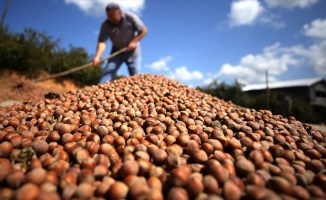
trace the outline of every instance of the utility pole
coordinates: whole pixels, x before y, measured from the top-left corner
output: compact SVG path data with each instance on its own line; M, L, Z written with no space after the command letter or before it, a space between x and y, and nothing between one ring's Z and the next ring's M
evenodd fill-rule
M265 73L266 81L266 106L269 111L270 108L270 94L268 82L268 71L267 69Z
M1 20L0 27L3 28L4 23L7 12L9 7L10 1L11 0L7 0L4 10L2 14L2 16Z

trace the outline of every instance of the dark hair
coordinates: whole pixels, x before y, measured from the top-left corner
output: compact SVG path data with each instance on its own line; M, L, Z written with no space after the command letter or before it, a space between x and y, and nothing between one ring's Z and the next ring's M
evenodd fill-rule
M117 4L112 2L107 5L105 10L108 11L120 10L120 6Z

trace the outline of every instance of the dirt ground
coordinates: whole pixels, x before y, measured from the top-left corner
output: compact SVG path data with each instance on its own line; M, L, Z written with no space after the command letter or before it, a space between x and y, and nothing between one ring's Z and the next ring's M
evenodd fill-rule
M326 124L310 124L311 126L317 130L324 131L326 131Z
M44 98L44 95L50 92L52 92L60 94L66 92L70 90L76 90L81 88L77 86L72 82L68 80L64 80L60 82L53 80L55 79L50 79L45 81L36 83L32 80L27 79L26 76L7 70L0 73L0 105L9 105L5 102L24 102L37 101ZM40 77L45 77L49 75L44 73Z

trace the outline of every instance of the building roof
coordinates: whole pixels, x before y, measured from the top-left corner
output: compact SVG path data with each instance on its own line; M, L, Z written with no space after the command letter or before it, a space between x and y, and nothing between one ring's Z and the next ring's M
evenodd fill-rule
M320 81L325 80L322 78L309 78L305 79L291 80L285 81L281 81L268 83L268 88L271 89L281 88L294 87L307 87L312 85ZM262 83L260 84L253 84L247 85L242 88L242 91L262 90L265 89L266 89L266 83Z

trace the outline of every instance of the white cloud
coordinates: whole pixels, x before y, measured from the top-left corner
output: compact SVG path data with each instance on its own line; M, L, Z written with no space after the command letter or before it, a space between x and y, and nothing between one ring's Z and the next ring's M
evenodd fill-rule
M305 8L310 6L318 2L320 0L265 0L266 3L271 7L282 7L290 9L296 7Z
M212 83L215 79L211 78L205 78L203 82L202 83L203 86L207 86Z
M75 5L84 12L88 14L96 16L105 15L105 8L109 2L115 2L119 4L123 10L130 11L140 14L143 9L144 9L145 5L145 0L126 0L122 1L116 0L65 0L63 1L67 4L73 4Z
M232 26L250 25L254 23L258 17L264 10L264 9L258 0L240 0L232 2L231 7L231 11L229 15L229 25Z
M274 44L274 45L267 47L264 49L262 54L254 55L250 54L242 58L240 64L243 66L249 67L260 73L262 73L268 70L270 74L277 75L282 73L286 71L289 65L293 66L297 66L301 63L300 60L295 57L291 52L287 52L287 49L281 47L279 43Z
M84 11L88 11L92 7L94 3L93 1L81 0L65 0L65 3L70 4L70 3L72 4L76 4L80 9Z
M175 71L170 73L169 76L172 79L179 81L186 81L199 80L203 78L204 77L202 73L199 71L188 71L187 67L186 66L182 66L180 67L175 69Z
M310 37L321 38L326 39L326 19L317 19L315 20L309 24L304 25L304 27L303 27L305 35Z
M302 60L297 57L299 56L289 49L283 47L278 43L274 44L274 45L264 48L262 53L255 55L249 54L240 59L240 63L237 65L224 64L218 74L218 77L227 77L231 78L236 79L240 82L245 84L252 83L265 82L265 74L267 70L268 72L270 81L275 81L277 80L276 76L281 74L287 71L290 66L298 66L302 64Z
M264 82L265 78L264 74L268 69L269 77L269 81L273 82L277 80L277 76L282 74L288 71L289 67L307 67L312 69L317 77L326 77L326 37L321 33L323 33L324 21L316 20L309 25L305 25L306 36L322 38L311 45L306 47L301 45L297 45L288 47L282 47L280 43L276 43L263 49L262 53L254 55L249 54L241 58L239 64L235 65L226 64L222 65L221 70L216 74L214 78L228 78L237 79L239 82L247 84Z
M154 71L166 71L167 75L166 73L167 77L168 77L174 80L182 82L188 82L186 85L191 86L193 85L190 83L189 82L192 81L199 80L203 79L204 76L203 75L200 71L189 71L186 66L182 66L174 69L174 72L168 65L168 63L174 58L171 56L165 56L167 57L163 57L156 61L148 65L149 68Z
M159 60L154 62L149 65L150 68L155 71L159 71L163 70L165 71L169 71L168 62L172 60L172 56L167 56L165 57L164 57L160 59Z
M286 26L284 22L280 21L281 16L270 13L266 12L265 15L259 18L259 22L265 25L272 27L276 29L284 28Z
M278 29L283 28L287 25L281 20L282 17L274 14L273 10L268 8L282 7L289 9L297 7L306 8L315 4L319 2L319 0L264 0L265 4L260 0L233 0L231 4L231 10L228 16L229 20L228 23L230 27L234 27L248 25L252 25L256 23L262 24Z
M316 75L321 76L326 76L326 56L325 58L326 52L326 39L322 41L314 44L306 48L302 46L295 46L291 48L291 51L300 56L301 56L306 59L307 65L312 68Z
M326 40L323 41L323 42L316 44L313 45L309 47L308 52L311 54L308 54L309 62L314 70L315 73L320 76L326 76L326 56L325 58L326 52Z
M221 69L220 72L216 75L219 77L231 77L238 80L242 83L246 83L255 81L255 79L262 77L256 72L250 68L245 66L237 65L239 66L233 66L229 64L224 64ZM259 81L261 80L256 80Z

